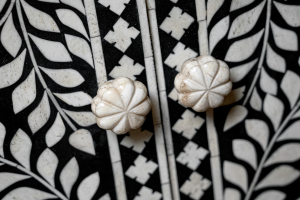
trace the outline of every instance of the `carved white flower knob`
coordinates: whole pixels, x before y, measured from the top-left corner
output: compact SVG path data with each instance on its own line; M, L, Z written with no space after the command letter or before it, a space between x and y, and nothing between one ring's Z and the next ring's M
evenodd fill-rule
M229 94L232 88L232 83L230 79L230 72L229 68L225 62L217 60L213 57L209 55L205 55L197 58L191 59L185 62L182 67L180 73L176 77L174 83L176 89L178 93L178 99L181 104L187 107L192 107L192 109L198 112L202 112L207 110L209 108L215 108L223 104L224 96Z
M131 79L122 77L116 79L112 81L108 81L100 86L97 93L97 96L93 99L92 108L93 113L96 115L97 123L100 128L107 130L111 130L117 134L124 134L130 130L139 128L144 122L147 115L151 109L151 102L147 94L147 89L144 84L138 81L132 81Z

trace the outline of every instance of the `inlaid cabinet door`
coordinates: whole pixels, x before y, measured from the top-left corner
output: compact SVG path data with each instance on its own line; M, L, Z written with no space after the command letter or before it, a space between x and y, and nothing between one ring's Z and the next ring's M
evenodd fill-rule
M270 0L198 0L192 1L172 0L0 0L0 199L22 199L139 200L222 199L226 200L245 199L298 199L300 195L296 188L300 183L300 150L299 135L300 56L299 49L300 3L296 1ZM91 105L99 87L106 82L120 77L125 77L144 83L152 103L152 108L143 125L122 135L100 128L91 109ZM205 112L197 112L180 104L174 86L174 80L186 60L209 54L229 65L233 91L225 98L222 106Z
M165 135L172 189L174 199L223 199L227 200L240 199L299 199L300 193L294 190L300 182L299 143L300 131L299 112L300 78L299 38L300 30L300 6L298 2L262 0L256 1L215 1L209 0L183 1L179 0L165 1L154 0L148 2L148 14L153 45L162 113L162 119ZM179 73L184 62L201 55L210 55L227 63L230 69L233 91L225 98L222 106L205 112L199 113L180 104L174 84L175 76ZM209 94L205 93L197 98L198 103ZM211 76L211 74L202 69L203 76Z

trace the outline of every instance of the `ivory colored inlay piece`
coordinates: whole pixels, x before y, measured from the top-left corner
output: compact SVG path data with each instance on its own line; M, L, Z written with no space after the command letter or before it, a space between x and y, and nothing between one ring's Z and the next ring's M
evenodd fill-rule
M178 99L181 104L187 107L192 107L192 109L198 112L203 112L210 108L214 108L222 105L225 96L229 94L232 88L232 83L230 79L230 73L229 68L225 62L217 60L213 57L209 55L205 55L197 58L190 59L184 63L179 74L175 78L174 84L176 89L178 93Z
M145 122L145 117L151 109L151 102L147 94L147 89L144 84L138 81L132 81L131 79L122 77L116 79L112 81L108 81L101 85L97 92L97 96L93 99L92 108L93 113L97 116L97 123L100 128L107 130L111 130L117 134L126 134L129 130L138 128Z

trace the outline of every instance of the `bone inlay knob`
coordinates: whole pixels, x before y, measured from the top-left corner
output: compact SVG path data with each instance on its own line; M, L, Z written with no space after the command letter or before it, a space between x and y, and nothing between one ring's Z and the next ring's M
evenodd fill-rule
M198 112L203 112L210 108L215 108L223 104L224 96L229 94L232 88L232 83L230 79L230 72L229 68L225 62L218 60L213 57L209 55L205 55L197 58L191 59L185 62L182 67L180 73L176 77L174 83L176 89L178 93L178 99L181 104L187 107L192 107L192 109Z
M101 85L97 92L97 96L93 99L92 108L93 113L96 115L97 123L100 128L107 130L111 130L117 134L124 134L132 129L136 129L140 127L144 122L147 115L151 109L151 102L147 94L147 89L144 84L138 81L132 81L131 79L122 77L114 80L113 81L109 81Z

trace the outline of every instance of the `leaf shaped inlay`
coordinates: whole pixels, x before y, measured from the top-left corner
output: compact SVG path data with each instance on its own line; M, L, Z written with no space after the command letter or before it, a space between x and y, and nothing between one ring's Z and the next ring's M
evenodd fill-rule
M31 72L28 76L20 85L15 88L12 94L13 109L15 114L16 114L24 109L28 106L35 100L36 96L36 91L35 72L33 68Z
M55 176L56 169L58 165L59 162L57 156L48 148L46 148L39 157L37 161L37 170L45 179L48 182L53 186L55 186L54 178Z
M89 38L86 31L84 26L81 20L76 13L71 10L67 9L57 9L56 12L58 16L58 17L63 24L71 28L80 33L84 36L89 40Z
M268 125L264 121L257 119L248 119L246 120L245 121L245 126L247 134L253 139L257 141L261 146L263 150L265 150L267 146L269 138L269 130Z
M10 149L11 153L16 160L20 163L26 168L30 170L30 156L32 144L31 140L27 134L21 129L19 129L14 136L11 141L10 145Z
M43 67L39 67L42 71L46 73L54 82L64 87L71 88L76 87L83 83L85 80L81 75L80 73L72 69L48 69Z
M228 36L228 39L236 38L245 34L252 30L255 25L256 24L263 9L266 1L264 0L258 5L254 8L246 12L245 12L236 18L235 19L232 23Z
M284 93L287 97L290 103L290 108L292 109L296 103L299 97L300 93L300 80L299 75L294 72L290 70L288 70L285 74L280 85L280 87Z
M95 155L95 150L93 140L91 133L87 130L83 129L80 129L71 134L69 138L69 142L73 147L77 149L93 155Z
M33 7L23 0L21 0L21 2L25 12L30 24L34 27L38 29L43 31L56 32L60 32L60 31L57 25L51 16L46 13L39 10Z
M12 13L11 13L7 19L2 29L1 34L1 42L4 48L15 58L20 49L22 44L22 40L20 36L15 27L13 20Z
M245 60L251 56L254 52L263 34L264 30L264 28L257 33L252 36L249 37L235 42L230 46L228 51L227 52L225 57L225 61L234 62L239 62Z
M77 195L79 200L83 200L92 199L92 198L96 192L100 184L100 180L99 173L97 172L95 172L84 179L80 184L77 191Z
M65 36L68 48L70 51L72 53L85 61L92 67L94 67L93 62L92 53L89 44L84 39L74 36L66 34L65 35Z
M242 139L237 139L233 140L233 152L236 158L237 158L246 162L252 166L254 170L255 168L256 170L257 164L256 152L255 148L252 143L246 140Z
M236 185L241 188L244 192L246 192L248 187L248 179L247 172L243 166L239 164L224 160L223 171L223 173L226 180Z
M274 4L281 15L288 25L292 26L293 27L299 27L300 25L300 6L298 5L288 5L284 4L274 1Z
M80 92L66 93L54 93L55 97L56 96L69 105L76 107L80 107L91 104L92 102L92 98L86 93L82 91L78 91Z
M59 113L58 112L55 120L50 129L47 131L46 136L46 143L48 147L52 147L53 146L58 142L61 140L65 133L66 129L61 117Z
M60 42L47 40L45 39L39 38L31 34L28 34L33 41L34 43L41 52L45 57L47 59L54 62L71 62L72 60L69 54L64 45Z
M4 88L10 86L18 81L21 77L23 72L25 59L26 55L26 49L24 49L22 53L16 58L12 61L1 67L0 68L0 88Z
M275 131L279 126L280 121L281 123L284 107L284 106L280 99L271 95L267 94L264 101L263 110L264 112L271 121Z
M294 162L300 159L300 144L298 143L289 143L280 147L273 153L272 154L267 161L266 161L264 166L266 167L277 163L289 163Z
M223 131L225 132L226 131L234 126L244 120L248 113L248 111L245 107L240 105L237 105L232 108L231 109L228 114L226 119Z
M1 182L0 187L0 192L1 192L5 189L11 185L20 181L23 180L30 178L32 177L26 175L13 173L7 172L0 172L0 178Z
M37 107L32 111L28 117L28 123L31 130L33 134L35 133L41 128L45 125L48 120L49 119L51 110L50 111L50 106L46 91L44 91L44 94L42 99Z
M213 50L219 41L223 38L224 38L229 28L229 16L227 16L220 20L212 29L209 36L209 42L210 52L213 52Z
M79 168L78 163L75 157L73 157L64 167L61 172L60 177L60 181L65 192L68 198L70 198L71 191L73 186L77 179L79 174Z
M290 184L296 180L298 177L299 179L300 174L299 170L287 165L283 165L279 166L273 170L262 179L255 188L255 190L257 190L270 187L282 187Z

